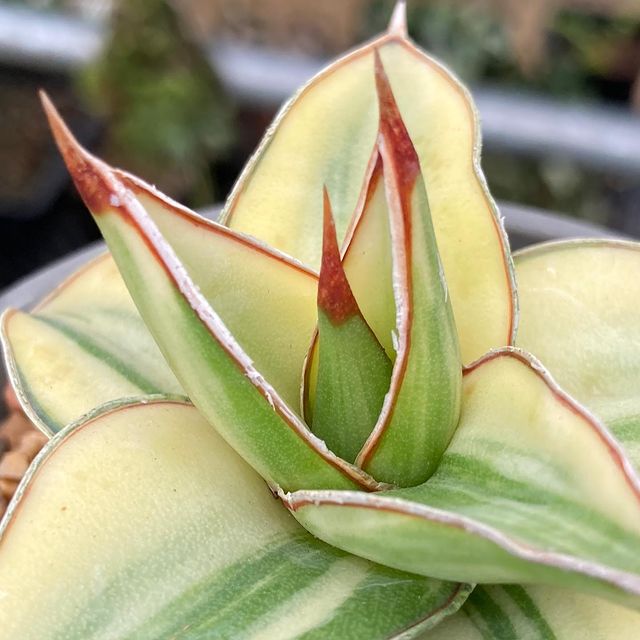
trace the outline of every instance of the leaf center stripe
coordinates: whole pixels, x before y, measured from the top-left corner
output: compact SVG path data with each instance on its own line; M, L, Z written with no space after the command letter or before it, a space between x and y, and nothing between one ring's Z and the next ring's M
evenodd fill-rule
M515 629L508 617L502 609L490 596L487 590L482 587L476 587L465 604L463 611L465 611L482 636L483 640L519 640Z
M152 394L163 393L163 390L156 385L115 355L102 347L90 336L70 326L61 320L43 316L35 316L37 320L51 327L72 341L79 347L90 355L104 363L114 370L140 389L143 393Z
M502 589L514 602L526 618L535 628L538 635L535 637L541 640L558 640L553 631L543 616L538 607L523 587L516 585L506 585Z
M184 640L191 638L228 638L237 637L267 618L271 612L325 574L335 562L347 554L333 549L303 533L281 544L274 542L273 546L251 558L245 558L208 577L168 604L152 618L128 637L138 640L168 637ZM183 626L186 619L193 621L189 625Z

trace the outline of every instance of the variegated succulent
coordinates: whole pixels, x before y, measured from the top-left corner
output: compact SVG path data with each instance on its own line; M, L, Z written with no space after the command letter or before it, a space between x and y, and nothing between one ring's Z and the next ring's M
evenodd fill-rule
M286 104L238 181L218 224L196 215L131 175L108 166L80 148L45 96L45 108L64 161L111 249L68 280L30 313L10 309L3 317L3 339L10 378L27 416L51 439L28 470L0 526L0 633L6 638L233 638L628 639L640 637L640 355L640 246L611 240L566 242L530 248L512 259L502 223L479 169L479 131L470 96L454 77L408 39L401 2L386 33L328 66Z

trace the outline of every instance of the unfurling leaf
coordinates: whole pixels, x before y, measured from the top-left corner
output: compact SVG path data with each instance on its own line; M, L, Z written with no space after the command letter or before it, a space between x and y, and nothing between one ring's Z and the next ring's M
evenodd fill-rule
M456 427L460 409L461 367L456 330L431 219L428 200L418 158L403 122L381 62L376 52L376 78L380 117L379 149L388 203L391 244L393 289L395 298L397 351L389 390L376 425L357 458L357 464L379 479L402 486L416 485L424 481L433 473Z
M328 194L324 191L324 231L323 254L318 286L318 370L311 424L314 432L325 441L331 450L344 459L353 462L374 427L390 383L392 364L361 313L343 269Z

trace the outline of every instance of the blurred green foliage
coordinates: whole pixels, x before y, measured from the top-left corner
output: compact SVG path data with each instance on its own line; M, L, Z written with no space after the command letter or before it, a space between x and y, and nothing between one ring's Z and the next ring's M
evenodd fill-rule
M80 84L94 111L104 116L108 124L107 154L112 159L153 179L170 192L191 192L193 205L208 203L223 195L215 192L209 169L210 163L229 152L235 137L233 111L203 53L184 32L177 16L165 0L122 0L113 12L110 38L99 60L81 74Z
M507 34L506 21L489 3L442 0L409 2L407 11L410 35L425 48L444 61L466 82L485 81L536 90L562 97L599 97L600 89L595 78L615 73L620 54L628 49L626 45L640 39L640 20L622 16L605 16L561 9L554 14L542 35L548 55L541 65L531 73L524 73ZM393 1L389 0L371 0L363 28L367 34L384 30ZM640 70L640 60L635 60L636 70ZM513 0L515 4L525 0ZM610 96L600 96L607 100Z

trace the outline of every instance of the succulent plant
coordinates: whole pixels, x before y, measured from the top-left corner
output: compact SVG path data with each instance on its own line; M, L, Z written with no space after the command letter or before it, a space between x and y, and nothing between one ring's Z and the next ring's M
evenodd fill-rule
M502 224L479 169L479 129L469 95L448 71L409 42L400 2L386 33L334 63L309 82L282 110L233 190L219 223L209 221L175 203L139 179L106 165L80 147L45 96L43 102L62 156L111 249L68 280L30 313L8 310L3 317L3 339L10 378L27 416L51 439L27 471L0 526L0 627L10 638L541 638L636 638L640 630L640 394L639 246L625 241L567 242L529 248L512 259Z

